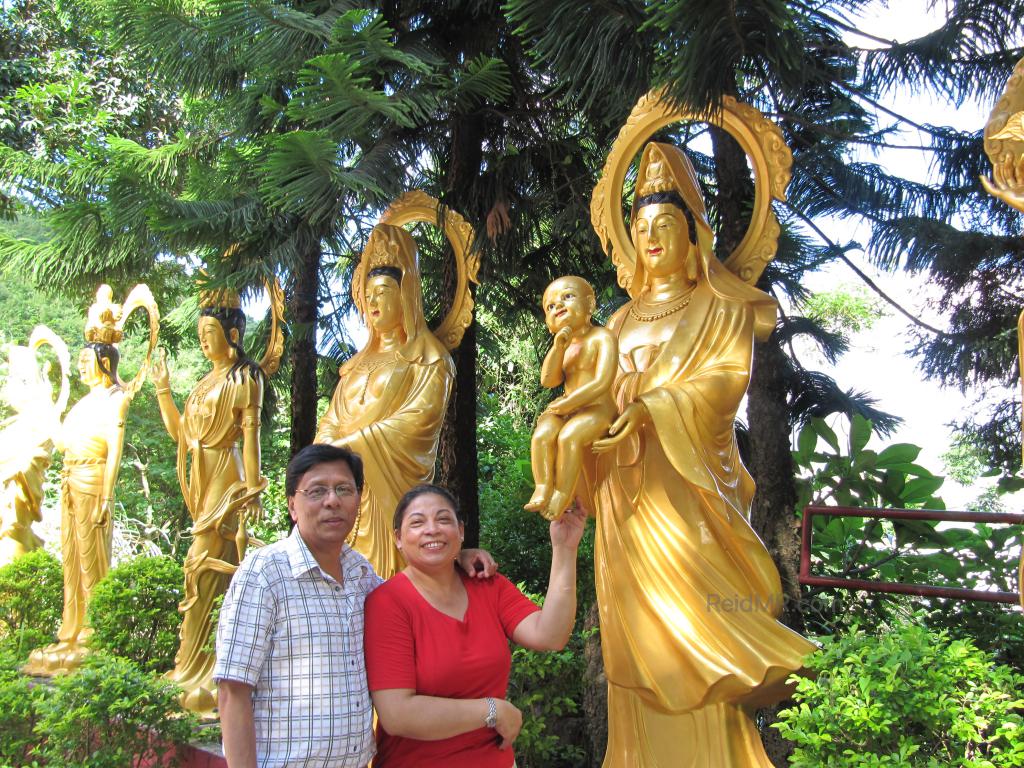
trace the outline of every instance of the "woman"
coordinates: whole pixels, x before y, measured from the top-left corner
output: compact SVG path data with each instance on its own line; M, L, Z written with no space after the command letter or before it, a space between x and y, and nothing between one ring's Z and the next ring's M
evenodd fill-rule
M365 460L366 486L350 544L370 561L377 573L386 580L404 565L392 537L388 522L399 499L409 488L432 479L439 432L452 386L454 367L448 351L428 328L424 317L416 247L412 238L403 228L381 223L372 231L355 277L353 294L370 334L366 346L343 365L331 403L320 423L316 440L352 449Z
M77 668L87 652L86 642L91 633L86 624L86 613L92 589L108 572L110 565L112 530L111 516L123 445L126 416L131 399L118 375L119 352L116 346L123 334L117 323L121 308L112 302L112 290L105 285L98 290L96 303L90 308L85 333L86 343L78 357L78 372L89 391L68 413L58 433L56 448L64 453L61 490L61 531L64 586L64 606L57 644L34 650L25 669L30 674L49 676Z
M614 389L620 414L606 438L595 443L598 456L594 497L598 520L595 566L605 668L609 684L609 739L604 766L770 766L747 708L772 694L814 646L775 620L782 608L781 580L770 556L747 522L755 484L740 461L733 422L749 381L754 337L766 337L775 325L775 300L729 273L712 254L712 235L692 166L680 150L668 145L649 144L642 157L631 228L637 256L631 301L613 316L608 326L619 339L619 368ZM738 597L753 609L733 612L715 607Z
M552 560L549 587L543 609L539 609L500 574L489 580L472 579L455 567L464 531L456 501L444 488L422 484L403 495L393 517L394 538L407 563L406 568L366 598L365 649L369 689L379 718L376 768L411 766L458 768L507 768L515 763L511 746L521 729L522 713L505 699L511 663L508 639L533 650L560 650L570 638L576 608L575 585L575 554L584 529L585 515L574 508L551 524Z
M197 329L201 348L213 369L197 383L179 414L170 392L168 368L163 357L154 364L152 374L163 422L177 445L177 470L179 483L193 523L193 540L185 561L185 597L178 609L184 614L174 669L167 676L183 688L182 706L201 714L212 714L217 701L212 676L215 656L206 649L211 627L211 612L215 599L225 591L247 543L246 521L259 513L259 495L268 483L260 474L260 421L264 374L260 366L246 355L243 344L246 322L237 295L219 291L204 295Z

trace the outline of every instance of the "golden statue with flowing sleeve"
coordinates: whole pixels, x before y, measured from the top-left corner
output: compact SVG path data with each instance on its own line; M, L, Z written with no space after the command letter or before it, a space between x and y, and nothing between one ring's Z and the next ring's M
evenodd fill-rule
M168 369L163 356L153 364L152 377L164 426L177 445L177 473L180 487L193 523L190 533L194 537L184 562L185 596L178 609L183 615L174 669L166 676L183 688L181 705L203 716L213 716L217 700L212 673L216 657L206 648L213 626L211 616L215 599L225 592L249 542L246 523L260 515L260 495L267 485L260 468L260 426L265 378L277 370L282 342L279 324L283 303L279 287L271 288L273 325L269 353L260 363L249 358L244 347L246 320L237 293L221 290L201 293L198 338L203 353L213 367L195 386L179 413L170 391Z
M364 462L366 483L352 536L354 548L369 559L377 573L386 579L405 566L392 536L392 515L399 499L409 488L432 479L438 438L452 386L455 368L447 348L429 329L424 316L416 245L410 234L398 226L381 223L373 229L353 282L353 296L370 333L366 345L340 367L338 383L330 404L319 425L316 441L345 446L359 454Z
M50 464L54 438L60 426L59 420L68 400L70 360L68 349L62 340L47 327L40 325L33 330L27 346L11 345L8 356L9 367L1 398L15 411L13 415L0 424L0 566L5 565L21 555L42 546L42 541L32 529L32 523L40 521L45 473ZM43 345L52 345L61 367L61 390L55 402L52 397L52 389L46 368L39 365L35 352Z
M64 453L61 492L61 529L64 590L64 607L57 643L31 652L25 671L30 674L50 676L77 668L88 651L87 642L92 630L86 624L86 613L92 589L107 573L110 566L114 494L120 466L128 407L143 381L147 367L143 365L134 379L126 384L118 376L119 354L117 344L122 340L125 321L135 308L145 308L149 316L149 357L157 342L159 314L149 290L145 285L136 286L129 294L123 306L114 303L111 287L103 284L97 292L96 301L89 309L85 330L86 343L78 358L79 375L90 391L70 409L58 433L55 446Z
M711 230L694 170L682 151L670 145L651 143L642 152L628 241L611 239L612 253L631 298L609 321L608 328L617 337L619 357L614 392L620 415L594 449L598 454L592 502L597 516L595 563L603 656L608 685L608 743L604 767L771 768L752 716L754 707L781 697L786 677L802 668L804 658L815 646L776 620L782 609L781 581L773 560L747 521L755 485L740 459L733 423L749 382L754 341L771 333L776 320L776 302L725 267L713 254ZM600 211L609 190L595 190L595 223L609 223ZM772 238L767 216L754 221L768 241ZM617 155L623 173L636 149ZM747 264L754 280L760 270Z

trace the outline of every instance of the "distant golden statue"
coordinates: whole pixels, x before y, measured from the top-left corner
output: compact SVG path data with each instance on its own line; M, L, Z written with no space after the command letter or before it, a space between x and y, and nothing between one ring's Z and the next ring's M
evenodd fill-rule
M157 342L159 314L148 288L143 285L135 286L122 306L114 303L111 287L103 284L97 292L96 301L89 309L85 330L86 345L78 357L79 375L89 391L68 413L58 434L55 446L64 453L61 493L61 526L64 591L64 608L57 643L32 652L25 672L47 676L76 669L87 652L86 642L92 631L86 624L86 611L93 586L109 571L114 495L121 459L127 410L145 375L145 365L133 380L126 384L118 376L119 352L116 345L122 340L125 321L135 308L145 308L150 316L149 355Z
M329 406L320 423L315 441L348 447L364 459L366 482L353 534L355 549L367 557L380 575L386 579L405 566L392 534L392 516L399 498L413 486L432 480L438 437L452 387L454 368L448 349L431 332L424 317L417 249L411 235L399 226L379 223L372 232L353 280L353 296L371 335L364 347L340 367L338 383Z
M166 677L183 687L182 706L203 715L212 715L216 706L216 689L212 677L215 655L206 649L212 627L211 614L216 597L224 593L248 545L247 523L260 515L260 493L268 486L260 467L260 425L265 378L277 370L281 352L280 318L284 302L278 286L270 289L274 322L268 353L259 364L247 355L244 346L246 319L236 292L212 291L202 293L198 333L200 347L213 368L195 385L180 414L170 392L168 369L163 355L152 365L152 378L165 428L177 444L177 473L184 500L193 521L192 542L184 563L185 596L178 608L183 615L175 667Z
M70 359L65 343L44 325L34 328L27 347L11 345L8 356L9 370L1 397L15 413L0 425L0 548L0 567L17 557L42 545L42 541L31 528L32 523L40 521L45 473L50 463L54 438L60 426L59 418L68 402ZM39 366L35 352L43 345L52 345L61 367L61 388L56 403L53 397L47 368Z
M694 170L683 153L671 145L648 143L642 154L628 240L608 235L620 279L632 298L608 322L619 343L614 391L620 414L605 437L593 445L598 454L592 501L597 514L595 563L603 655L608 685L608 744L604 765L609 768L681 765L721 768L771 767L750 714L755 706L778 696L788 675L799 670L813 645L777 621L783 605L780 577L772 559L747 521L755 485L739 457L733 422L750 380L754 338L765 338L775 326L776 302L719 263L712 249L713 237ZM672 116L654 96L638 105L606 166L621 181L637 149L622 138L645 120L641 108L657 113L646 125L671 123ZM596 225L611 230L606 210L619 217L618 191L599 186L592 209ZM737 271L755 281L766 260L764 249L740 257ZM751 242L773 244L772 217L760 208Z
M993 180L982 177L982 184L988 193L1019 211L1024 212L1024 59L1020 59L1016 65L1000 98L990 114L984 130L984 149L993 167ZM1018 316L1018 364L1021 375L1022 392L1024 389L1024 311ZM1024 608L1024 552L1022 552L1018 572L1018 589L1020 604Z
M594 292L587 280L573 276L557 278L545 290L542 303L547 326L553 335L552 347L544 359L541 372L541 385L550 389L564 383L564 394L552 401L538 420L531 442L531 460L536 491L524 508L542 513L547 519L557 519L568 507L594 440L604 435L617 413L611 391L617 367L617 347L615 337L606 329L590 322L597 303Z

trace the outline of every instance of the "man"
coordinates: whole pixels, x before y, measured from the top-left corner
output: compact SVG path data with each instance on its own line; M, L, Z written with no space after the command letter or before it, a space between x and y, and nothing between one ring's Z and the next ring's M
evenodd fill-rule
M366 595L382 582L365 558L344 544L355 523L364 482L361 457L345 448L315 443L296 453L286 471L287 504L294 527L288 538L251 552L236 572L223 603L217 634L217 660L213 675L218 682L224 750L230 768L363 768L373 755L372 713L363 657L363 608ZM470 574L489 576L497 569L490 557L476 549L461 554L459 564Z

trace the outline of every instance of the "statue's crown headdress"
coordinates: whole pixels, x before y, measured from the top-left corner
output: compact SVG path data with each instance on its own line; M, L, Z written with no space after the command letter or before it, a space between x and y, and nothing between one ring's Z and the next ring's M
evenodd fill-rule
M220 289L201 290L199 296L199 303L200 309L240 309L241 305L240 296L236 291L225 288L218 288Z
M123 339L123 331L117 322L121 319L122 311L121 305L114 303L112 289L108 284L102 284L97 291L95 302L89 308L84 332L85 340L90 343L116 344Z
M653 147L650 152L650 156L638 190L637 195L643 197L657 193L674 191L676 186L664 155L657 147Z
M389 237L383 228L376 228L372 234L367 245L367 271L380 267L390 267L401 269L403 264L401 252L401 246L397 239Z

